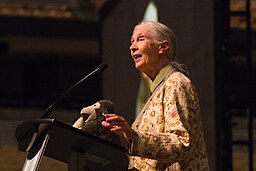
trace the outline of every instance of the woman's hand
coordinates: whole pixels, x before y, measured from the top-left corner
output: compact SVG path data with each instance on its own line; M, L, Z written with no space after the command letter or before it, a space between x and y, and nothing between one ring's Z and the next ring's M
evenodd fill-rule
M124 137L127 141L130 141L132 139L133 131L127 121L121 116L119 116L115 114L104 114L104 115L106 119L107 120L102 122L102 126L103 126L108 129L112 132L113 132L119 135L120 136Z

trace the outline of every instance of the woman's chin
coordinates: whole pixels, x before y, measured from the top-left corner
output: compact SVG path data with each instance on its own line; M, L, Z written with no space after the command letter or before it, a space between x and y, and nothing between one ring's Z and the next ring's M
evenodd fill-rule
M139 63L135 63L135 67L138 71L139 70L142 68L142 65Z

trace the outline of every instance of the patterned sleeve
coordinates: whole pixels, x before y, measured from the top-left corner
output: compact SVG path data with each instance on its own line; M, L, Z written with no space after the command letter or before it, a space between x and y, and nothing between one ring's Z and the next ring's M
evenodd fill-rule
M164 129L163 133L158 133L151 131L144 132L140 131L135 131L129 151L130 150L131 155L132 155L164 161L177 162L177 159L181 160L189 155L190 155L191 141L193 137L193 134L196 134L195 129L197 123L195 123L197 119L195 119L198 112L199 112L197 95L196 95L192 86L189 79L185 77L178 77L178 76L168 81L164 84L162 102L160 105L162 105L162 111L164 118L163 120L164 124Z

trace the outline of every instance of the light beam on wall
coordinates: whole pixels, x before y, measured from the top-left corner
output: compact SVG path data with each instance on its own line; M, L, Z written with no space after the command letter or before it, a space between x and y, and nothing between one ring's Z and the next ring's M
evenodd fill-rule
M147 7L144 14L143 20L152 21L158 21L158 15L157 8L153 0L150 0L148 5L147 6Z

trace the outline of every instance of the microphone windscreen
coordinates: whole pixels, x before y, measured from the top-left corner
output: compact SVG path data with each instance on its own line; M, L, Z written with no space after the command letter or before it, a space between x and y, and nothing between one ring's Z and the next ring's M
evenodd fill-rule
M105 70L107 68L107 64L103 63L98 66L101 71Z

